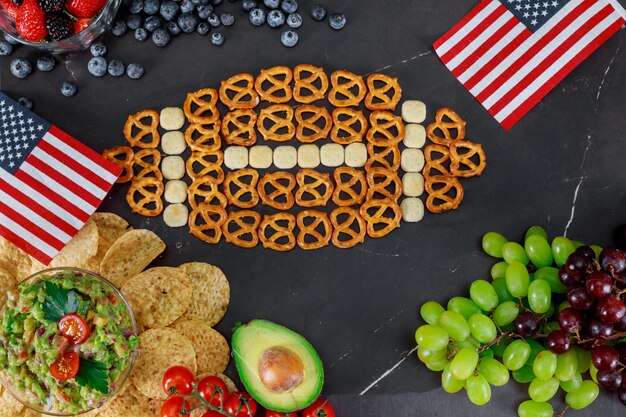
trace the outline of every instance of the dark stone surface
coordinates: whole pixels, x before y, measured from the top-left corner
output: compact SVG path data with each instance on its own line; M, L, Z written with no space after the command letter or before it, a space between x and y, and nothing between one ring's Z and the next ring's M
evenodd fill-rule
M419 224L407 224L381 240L369 240L351 251L328 248L307 253L298 250L282 255L260 248L246 250L223 244L214 247L189 236L186 229L168 229L160 218L148 219L132 215L123 200L125 187L116 187L102 207L127 217L133 226L155 229L169 244L162 264L174 265L191 260L207 261L220 266L231 280L232 303L219 329L227 334L234 323L259 317L277 321L306 335L324 358L327 384L325 389L342 416L447 416L463 414L513 416L526 388L515 383L494 390L494 404L480 408L471 405L462 393L449 397L439 387L439 376L418 365L414 353L370 389L364 397L356 396L403 359L415 346L413 334L419 322L417 310L424 301L432 299L444 302L452 296L465 293L471 280L487 277L493 260L480 252L480 238L485 231L496 230L513 239L520 239L528 225L544 225L552 236L564 234L588 243L609 244L612 227L623 222L626 199L623 140L626 129L626 48L623 29L575 70L507 134L442 65L429 46L474 6L475 0L366 1L326 1L331 10L345 11L349 24L339 33L309 18L304 0L305 23L299 31L301 43L290 51L280 45L280 30L253 28L239 11L235 26L223 29L227 41L220 49L211 45L208 37L193 35L180 36L162 51L149 42L139 44L130 36L104 39L109 51L106 58L144 64L147 74L138 82L125 77L96 79L86 73L89 52L62 59L51 73L36 72L24 81L9 76L7 58L2 58L0 88L15 98L23 95L34 99L37 113L99 150L123 143L121 131L126 115L142 109L181 105L186 92L207 86L217 87L222 79L239 72L257 73L263 67L311 62L330 71L343 68L365 74L378 70L399 77L406 97L425 100L430 121L439 105L453 106L468 122L468 139L483 143L489 164L482 178L463 181L466 197L459 211L442 215L429 215ZM578 415L618 415L624 408L606 396L587 411L572 413ZM64 80L75 80L80 92L71 100L60 95L59 87ZM38 56L21 46L12 56ZM237 7L225 1L223 9Z

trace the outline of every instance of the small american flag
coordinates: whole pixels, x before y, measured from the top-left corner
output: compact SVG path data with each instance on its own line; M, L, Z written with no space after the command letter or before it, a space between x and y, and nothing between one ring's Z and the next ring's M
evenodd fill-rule
M0 235L4 237L38 260L47 265L64 246L82 227L99 205L121 172L121 169L67 134L18 104L0 92Z
M448 68L505 129L509 129L518 121L573 69L618 30L625 23L626 12L616 0L483 0L469 14L434 44L435 51Z

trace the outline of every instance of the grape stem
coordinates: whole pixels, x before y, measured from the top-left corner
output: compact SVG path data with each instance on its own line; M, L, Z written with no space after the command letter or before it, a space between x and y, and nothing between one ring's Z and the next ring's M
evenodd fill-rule
M478 353L480 353L486 350L495 345L497 345L506 337L512 336L515 334L512 332L504 332L497 336L495 339L488 343L478 348Z
M184 394L177 391L176 387L172 387L169 391L169 397L175 396L186 397L191 397L196 398L200 400L200 404L196 406L189 409L186 408L185 403L183 403L183 407L179 413L180 416L184 416L189 415L195 410L202 407L205 407L217 412L227 417L237 417L234 415L229 413L222 407L217 407L210 403L215 399L216 395L222 395L222 405L224 401L223 393L219 387L215 387L215 391L209 400L210 401L205 400L199 393L195 384L193 384L193 392L190 394ZM245 403L249 411L249 404Z
M558 417L563 417L566 412L566 411L570 409L570 405L566 405L564 409L560 412L554 414Z

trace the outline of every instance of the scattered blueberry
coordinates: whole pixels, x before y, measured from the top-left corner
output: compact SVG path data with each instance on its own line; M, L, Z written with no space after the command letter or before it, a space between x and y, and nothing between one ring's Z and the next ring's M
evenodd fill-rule
M202 22L198 25L197 30L198 34L203 35L203 36L208 34L210 30L210 26L209 24L205 22Z
M197 20L192 13L184 13L179 16L178 20L178 24L182 31L186 33L192 33L196 28L197 24Z
M27 60L23 58L16 58L11 61L10 68L10 72L16 77L22 79L27 77L32 71L32 67L31 63Z
M131 0L130 4L128 8L129 12L134 15L140 13L143 9L143 0Z
M42 56L37 59L36 65L39 71L47 72L52 70L54 67L56 62L54 58L51 56Z
M220 5L222 2L222 0L211 0L211 4L215 6Z
M171 38L170 34L167 30L162 28L157 28L152 34L152 40L154 44L158 47L165 47L170 42Z
M202 20L207 20L209 16L213 13L213 6L209 5L202 5L204 6L199 6L197 9L197 13L198 17Z
M3 41L0 41L0 56L7 56L11 54L13 50L13 48L12 44L5 40L1 40Z
M284 25L285 21L285 16L283 12L279 10L275 9L275 10L270 11L267 16L267 22L269 26L275 28Z
M92 56L97 57L105 56L107 52L107 47L102 43L98 42L91 45L90 50Z
M282 10L287 14L295 13L296 12L298 8L298 4L296 0L283 0L281 6Z
M167 21L172 21L176 18L180 11L180 6L175 1L167 0L161 3L160 9L160 13L163 18Z
M266 7L272 9L277 9L280 5L280 0L264 0L263 2Z
M204 5L208 5L209 1L207 0L191 0L192 4L197 7Z
M120 20L116 20L113 24L112 28L111 29L111 33L115 36L120 37L125 35L127 31L127 27L124 21Z
M287 16L286 22L289 27L294 28L298 28L302 25L303 19L302 21L302 17L299 13L295 12L297 13L292 13Z
M143 20L141 16L137 14L131 14L126 20L127 27L131 30L135 30L141 26L143 22Z
M326 16L327 12L323 5L319 4L315 4L312 8L310 13L312 18L317 21L323 21Z
M295 46L298 42L299 38L297 33L295 31L291 30L285 30L281 35L281 43L285 46L290 48Z
M18 41L14 38L6 34L5 35L4 37L7 42L12 45L17 45L21 42Z
M220 32L215 32L211 34L211 43L216 46L221 46L224 42L225 38L223 34Z
M127 66L126 72L129 78L134 79L139 79L143 76L144 72L144 68L140 65L138 64L132 63Z
M149 32L153 32L158 28L162 27L162 21L160 17L156 16L150 16L145 20L144 24L144 28Z
M180 4L181 13L187 13L191 12L195 9L195 5L190 1L192 0L182 0Z
M167 23L166 27L171 36L175 36L179 35L181 32L181 30L177 23L172 21Z
M249 13L249 19L253 26L260 26L264 24L266 20L266 16L264 10L260 8L253 8Z
M77 85L70 81L66 81L61 84L60 90L62 95L66 97L70 97L74 96L77 92Z
M257 2L254 0L243 0L242 3L242 9L247 12L257 7Z
M341 13L332 13L329 17L329 24L332 29L339 30L343 28L346 24L347 21L345 15Z
M98 57L93 57L89 60L87 68L89 73L97 77L101 77L105 75L107 71L107 62L105 58L100 56L96 56Z
M235 16L231 13L223 13L222 15L221 13L220 19L221 23L225 26L232 26L235 22Z
M145 28L141 27L139 28L137 28L134 33L134 36L137 41L141 42L145 41L148 37L148 32Z
M30 99L26 97L20 97L18 100L18 104L19 104L29 110L31 110L33 107L33 101Z
M221 22L220 18L216 13L212 13L208 16L207 21L211 26L212 27L216 27L220 26Z
M125 72L125 66L122 61L116 59L112 59L109 63L107 68L108 72L111 76L118 77L124 74Z
M159 1L157 0L144 0L143 8L143 12L146 14L150 15L154 15L158 13L160 8Z

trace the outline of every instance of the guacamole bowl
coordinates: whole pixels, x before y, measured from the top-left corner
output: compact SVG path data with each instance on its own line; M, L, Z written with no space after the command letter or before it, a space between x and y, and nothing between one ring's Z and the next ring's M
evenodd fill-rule
M118 289L103 277L87 270L66 267L46 269L31 276L19 284L15 289L8 291L0 307L0 382L15 399L34 411L47 415L66 416L81 414L102 406L118 392L128 378L134 363L138 347L137 325L130 305Z

